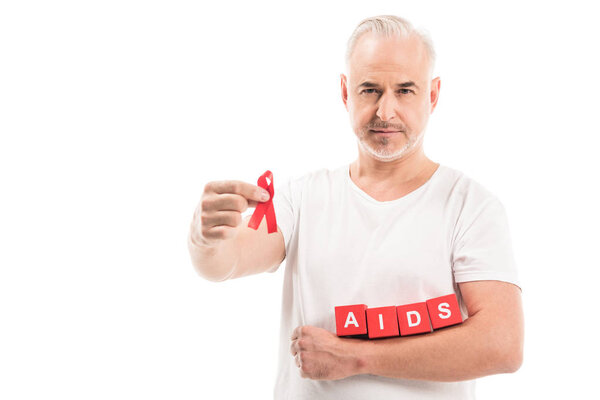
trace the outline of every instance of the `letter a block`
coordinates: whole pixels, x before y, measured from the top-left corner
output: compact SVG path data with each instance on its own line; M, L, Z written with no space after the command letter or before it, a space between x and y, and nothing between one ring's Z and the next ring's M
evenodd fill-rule
M417 303L399 306L397 308L397 312L400 331L401 336L404 336L431 332L432 330L430 323L426 302Z
M431 299L426 302L433 329L439 329L445 327L462 323L462 318L457 299L455 294L452 294Z
M367 335L367 326L366 315L367 305L363 304L356 304L358 305L337 306L335 307L336 327L336 332L338 336L342 336Z
M368 332L369 338L378 338L395 336L399 336L399 331L396 310L396 306L387 306L389 307L368 308L366 312L367 316Z

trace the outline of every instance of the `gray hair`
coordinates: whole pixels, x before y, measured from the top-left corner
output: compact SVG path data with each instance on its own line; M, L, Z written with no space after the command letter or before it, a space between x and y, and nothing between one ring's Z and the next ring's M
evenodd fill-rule
M364 34L370 32L376 33L388 37L396 36L399 37L407 37L413 35L417 36L423 44L428 55L429 61L430 73L433 73L434 66L436 57L433 43L427 31L415 29L409 21L399 17L391 15L382 15L364 19L358 25L348 40L345 60L348 67L352 53L359 38Z

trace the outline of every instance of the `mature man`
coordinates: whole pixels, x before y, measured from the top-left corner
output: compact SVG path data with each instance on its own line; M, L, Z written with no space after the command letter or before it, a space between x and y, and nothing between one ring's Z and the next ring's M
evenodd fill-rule
M381 398L434 399L474 398L474 377L516 371L522 363L523 323L520 293L503 206L490 192L458 171L433 162L424 155L423 137L428 120L438 101L440 78L431 79L435 54L427 36L415 30L407 21L391 15L362 20L348 42L347 61L348 75L341 75L341 95L358 141L358 159L333 171L319 170L280 186L273 198L279 230L269 235L264 220L257 231L247 228L249 217L242 221L241 212L268 198L260 187L239 181L208 182L192 223L188 242L193 263L200 275L215 282L276 269L286 259L282 313L279 374L274 394L277 399L368 399ZM373 307L414 303L456 292L465 323L428 334L375 340L338 338L335 334L334 306L363 303Z

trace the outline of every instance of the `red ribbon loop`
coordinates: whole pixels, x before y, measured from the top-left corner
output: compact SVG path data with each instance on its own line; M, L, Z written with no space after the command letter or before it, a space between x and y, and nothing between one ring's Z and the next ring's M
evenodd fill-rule
M264 174L259 177L257 183L261 188L266 189L270 195L269 201L258 203L258 204L249 222L248 227L257 230L264 215L267 222L268 234L277 232L277 224L273 204L272 202L274 195L273 175L271 171L267 170Z

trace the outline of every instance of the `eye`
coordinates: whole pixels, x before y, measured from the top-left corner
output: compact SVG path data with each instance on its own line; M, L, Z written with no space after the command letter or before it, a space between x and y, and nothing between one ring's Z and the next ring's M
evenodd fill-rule
M410 89L406 89L404 88L397 91L401 94L408 94L413 93L414 95L414 91Z
M376 93L377 91L377 89L369 88L368 89L364 89L359 93L361 94L365 93L370 94Z

